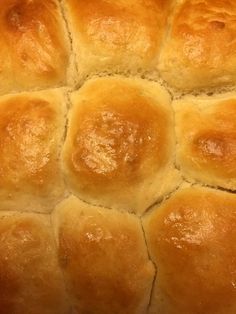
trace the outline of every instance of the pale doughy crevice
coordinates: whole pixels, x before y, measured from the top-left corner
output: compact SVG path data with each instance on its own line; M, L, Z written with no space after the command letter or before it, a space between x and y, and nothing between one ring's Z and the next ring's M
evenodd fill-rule
M75 89L76 90L80 89L86 82L90 80L95 78L106 77L118 77L123 76L124 78L143 79L152 82L156 82L167 89L164 84L164 82L160 76L157 70L152 70L148 71L140 69L134 70L133 71L129 70L121 70L118 66L116 67L110 67L112 68L107 67L107 69L102 71L96 70L98 71L91 72L84 77L81 81L82 82L77 82Z
M177 148L179 144L178 142L177 133L176 118L176 114L175 107L173 105L173 97L171 100L171 106L173 111L173 115L174 133L175 146L174 155L174 166L177 171L179 171L180 175L181 175L181 179L183 179L182 172L181 174L180 168L177 163Z
M159 207L174 194L180 189L184 186L186 186L186 182L187 183L189 187L189 183L183 179L171 192L167 193L161 198L158 199L155 203L148 207L141 217L142 220L145 216L150 214Z
M168 15L166 29L163 35L160 46L158 60L158 64L159 66L160 56L164 47L166 42L170 37L170 36L172 29L173 19L175 15L176 11L177 4L176 1L172 1L176 3L172 3L171 7L169 13L170 11L169 17Z
M228 188L224 188L216 185L205 183L199 180L195 179L194 179L187 177L183 174L182 176L185 181L193 186L195 186L195 185L207 188L213 189L219 191L226 192L232 194L236 194L236 190Z
M185 91L171 87L168 83L165 82L166 85L171 94L174 95L174 100L179 100L187 96L198 97L203 97L212 96L216 94L222 95L223 94L227 93L236 92L236 87L235 85L229 86L224 86L220 88L219 87L215 88L201 89L196 89L189 91Z
M67 314L72 314L73 312L73 303L69 295L69 289L66 281L64 272L61 267L60 264L60 262L58 254L58 246L59 246L58 242L57 231L59 226L57 224L54 228L54 223L52 218L53 212L50 215L50 223L52 230L52 238L54 246L57 256L58 263L58 267L60 271L61 274L66 295L69 306L69 313Z
M67 34L67 38L69 39L70 49L71 55L70 53L69 66L67 76L67 84L69 84L69 86L76 86L77 81L78 67L76 60L76 56L72 39L71 31L70 30L69 23L66 17L65 8L63 4L63 1L60 0L59 3L59 10L63 21L65 30Z
M179 1L172 1L174 2L170 10L170 15L168 18L167 24L166 31L162 39L160 47L157 65L157 67L159 78L160 84L168 91L171 96L172 100L175 98L176 91L164 80L161 74L161 71L159 71L159 64L162 52L162 51L164 48L165 44L168 40L170 37L172 29L173 21L175 15L178 2ZM179 92L178 90L177 92Z
M157 266L153 260L152 260L151 256L147 242L146 236L143 225L142 218L139 218L141 227L142 230L145 243L148 257L150 262L151 262L154 268L154 272L155 271L153 279L151 288L150 293L149 301L147 307L147 311L146 313L148 314L152 299L153 294L155 287L155 283L157 278L157 274L158 270L157 271Z
M65 1L63 0L59 0L60 2L61 11L63 16L64 21L66 25L67 32L70 40L72 55L73 53L73 62L75 69L75 79L74 83L75 83L73 87L74 87L76 91L81 85L78 81L79 71L79 67L77 62L76 53L76 46L74 41L73 38L71 29L72 29L71 23L68 17L67 9L66 8Z
M62 201L65 200L69 195L69 191L68 187L63 170L63 149L65 141L67 136L68 122L68 115L70 104L69 91L67 90L65 90L64 96L65 104L66 112L65 110L64 121L64 129L63 136L61 140L59 160L60 160L60 166L62 178L65 188L65 195L63 199L63 200L61 200L55 205L57 205Z

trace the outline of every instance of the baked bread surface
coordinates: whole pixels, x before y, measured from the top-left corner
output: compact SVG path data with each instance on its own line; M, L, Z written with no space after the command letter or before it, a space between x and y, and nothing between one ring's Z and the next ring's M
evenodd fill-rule
M59 9L59 3L54 0L43 1L37 0L30 1L28 0L1 0L0 22L1 32L0 46L1 44L0 57L1 62L0 69L0 77L1 81L0 94L25 90L40 89L47 88L53 85L61 85L67 83L67 74L70 56L69 39L66 33L66 28Z
M0 0L0 314L236 314L236 87L235 28L236 3L230 0L43 0Z
M65 172L69 188L82 199L95 204L138 213L142 213L158 199L176 187L180 181L180 177L174 167L174 153L175 139L173 125L173 113L170 103L170 97L158 84L143 80L118 77L114 78L102 78L90 80L77 92L71 94L72 108L69 114L68 130L63 152Z
M167 313L171 314L186 313L235 313L236 309L235 299L236 293L234 284L236 279L235 269L236 265L236 248L234 244L236 234L235 230L236 218L236 195L200 187L182 188L175 193L156 210L155 207L152 212L144 218L144 226L147 236L147 242L153 259L158 266L158 275L153 294L153 302L150 308L150 313Z
M236 45L234 38L236 33L236 4L234 0L218 0L214 1L210 0L186 0L177 2L173 16L171 17L172 21L169 32L163 47L159 61L159 68L164 79L172 86L181 89L191 91L197 88L201 88L206 89L210 87L221 87L225 85L235 85L236 75L236 55L235 51Z
M163 38L165 34L167 25L167 18L173 2L172 0L119 0L115 1L97 0L68 0L63 2L70 26L71 34L74 44L78 67L78 79L82 80L87 76L92 73L106 72L111 73L118 72L135 73L155 70Z

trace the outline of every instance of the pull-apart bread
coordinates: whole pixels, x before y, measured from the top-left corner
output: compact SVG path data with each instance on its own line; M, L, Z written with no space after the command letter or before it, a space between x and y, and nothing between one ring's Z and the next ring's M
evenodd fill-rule
M0 314L236 314L236 2L231 0L0 0L0 259Z

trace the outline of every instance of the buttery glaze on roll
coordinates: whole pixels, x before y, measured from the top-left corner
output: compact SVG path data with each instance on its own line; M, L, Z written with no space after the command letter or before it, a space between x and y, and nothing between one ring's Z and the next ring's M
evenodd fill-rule
M66 35L66 30L59 10L57 1L51 0L44 1L38 0L1 0L0 21L0 29L1 33L0 44L0 78L1 82L0 87L0 94L15 91L45 88L65 84L67 83L67 68L69 65L69 40Z
M155 83L137 79L127 79L119 77L107 78L89 80L80 90L72 95L72 108L69 114L69 122L67 136L64 148L64 169L67 181L72 191L82 199L91 203L108 207L140 213L144 212L151 204L175 187L179 181L179 176L173 165L175 142L173 126L173 116L169 96L164 89Z
M51 211L64 195L64 185L60 171L59 163L60 149L65 127L65 111L64 98L62 92L55 90L31 93L24 93L12 96L5 96L0 98L0 210L10 210L33 211L47 212Z
M235 243L236 237L236 195L205 188L196 187L181 190L176 193L159 207L154 209L144 220L144 227L147 237L147 243L158 270L149 313L154 314L158 313L165 314L232 314L236 313L236 247Z
M69 308L62 275L59 269L50 222L50 218L44 215L32 214L10 213L4 212L0 214L0 314L69 314Z
M135 73L155 70L162 40L166 32L166 27L167 17L171 7L173 0L108 0L68 0L63 2L68 19L77 58L79 77L81 80L91 74L99 72L115 72Z
M138 218L131 214L118 212L118 211L93 207L82 202L74 197L70 197L59 205L53 215L53 223L57 238L59 249L59 256L60 264L64 274L70 296L72 300L72 312L75 314L85 314L89 313L104 314L145 314L148 304L150 296L152 283L154 276L154 268L151 262L149 261L141 224Z
M176 129L178 145L177 148L177 163L181 169L184 175L188 180L192 181L196 180L213 186L236 190L236 101L235 94L228 94L216 97L194 98L187 97L182 100L175 102L174 106L176 111Z
M179 2L175 8L175 13L172 20L170 34L164 43L159 62L159 69L163 77L171 86L185 90L191 90L196 88L223 87L227 85L232 85L236 83L236 43L235 39L236 33L236 2L233 0L214 1L210 0L184 0Z

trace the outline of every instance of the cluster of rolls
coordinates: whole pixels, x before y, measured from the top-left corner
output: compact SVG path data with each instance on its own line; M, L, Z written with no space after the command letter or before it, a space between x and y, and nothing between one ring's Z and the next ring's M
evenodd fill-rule
M0 314L236 314L236 71L236 2L231 0L2 0L0 6L0 265Z

